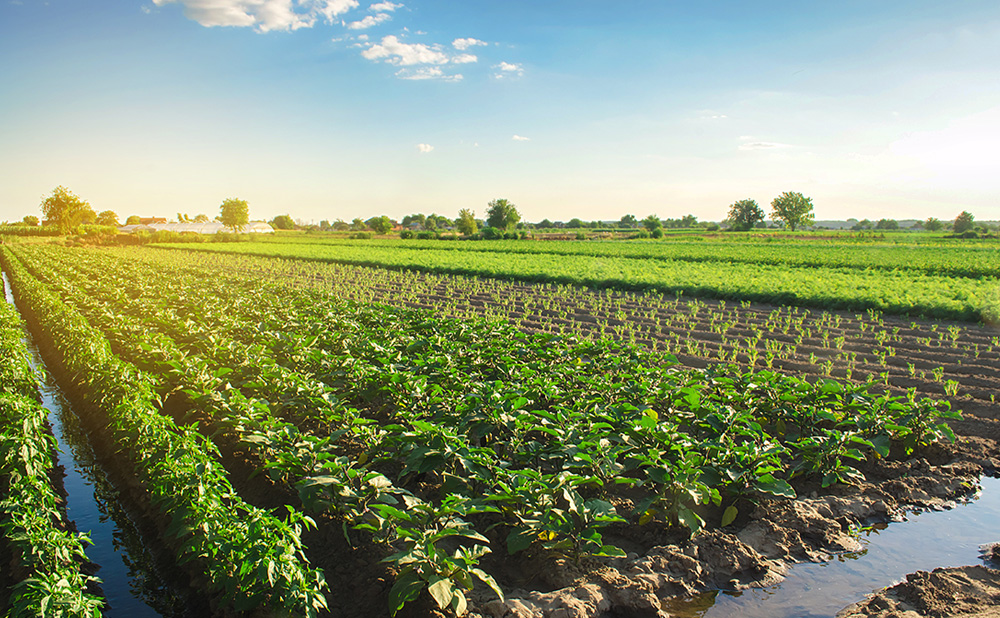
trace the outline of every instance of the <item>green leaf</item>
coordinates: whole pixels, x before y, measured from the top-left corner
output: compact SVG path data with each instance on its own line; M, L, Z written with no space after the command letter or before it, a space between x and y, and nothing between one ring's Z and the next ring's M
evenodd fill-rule
M724 511L720 525L720 527L725 527L731 524L736 518L738 514L738 510L736 506L730 505Z
M454 594L454 584L450 579L432 575L430 580L431 582L428 587L428 591L437 604L439 608L444 609L451 604Z
M523 550L528 548L537 537L537 531L530 528L513 529L508 535L506 540L507 544L508 553L512 555Z
M426 584L414 571L410 570L404 572L401 577L397 580L391 589L388 596L388 600L391 613L394 615L408 602L417 598L420 592Z

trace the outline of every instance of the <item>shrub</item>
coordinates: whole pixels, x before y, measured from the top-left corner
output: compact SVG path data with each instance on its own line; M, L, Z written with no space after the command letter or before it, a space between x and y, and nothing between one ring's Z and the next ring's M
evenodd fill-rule
M413 239L415 235L413 230L407 229L402 229L399 234L401 239Z

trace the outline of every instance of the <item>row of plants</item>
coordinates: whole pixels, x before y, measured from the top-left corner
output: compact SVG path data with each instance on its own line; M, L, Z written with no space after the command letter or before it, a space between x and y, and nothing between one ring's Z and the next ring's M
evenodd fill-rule
M209 390L227 406L215 406L247 441L260 443L263 465L275 471L298 470L291 478L307 501L351 513L347 520L397 552L389 556L400 574L391 601L395 607L424 589L448 607L474 575L481 554L498 541L510 552L561 552L576 558L621 554L603 535L608 527L657 521L689 531L708 525L728 525L750 504L767 496L794 497L794 484L814 479L824 486L858 479L857 461L887 456L893 443L907 453L951 434L942 421L949 413L932 401L906 401L831 382L815 384L769 372L746 373L727 366L701 371L680 368L672 358L603 340L586 342L547 334L528 335L496 322L435 319L430 313L342 302L325 295L236 277L224 270L189 264L182 253L172 252L153 268L112 254L37 247L17 250L108 333L121 332L121 345L173 377L203 407ZM447 541L455 535L470 540L455 546ZM200 380L212 388L192 388Z
M205 577L208 587L219 596L219 602L238 611L262 607L311 617L326 607L323 574L309 566L301 545L302 529L314 522L292 508L284 519L245 503L234 491L220 462L217 448L193 426L180 426L157 410L156 379L117 358L101 333L32 276L9 248L2 249L3 266L10 275L17 298L31 315L58 357L59 365L74 379L92 403L108 417L110 434L130 462L132 471L148 493L151 505L169 522L164 532L173 542L180 563L188 563Z
M203 246L179 244L175 248L326 262L534 282L558 283L723 299L743 300L860 311L875 309L884 313L992 322L1000 321L1000 285L995 275L973 278L931 274L919 271L779 265L739 262L634 259L626 257L497 251L458 251L447 249L412 249L402 245L369 246L348 243L328 244L286 244L257 242L235 245Z
M933 244L869 243L829 239L792 242L731 241L724 239L707 240L701 237L662 243L636 242L599 242L575 243L534 240L514 242L501 239L475 243L455 243L425 242L417 235L416 242L391 239L379 239L368 245L383 248L397 248L498 253L546 254L651 260L764 264L776 266L889 270L903 270L960 277L995 277L1000 265L995 243L968 245L953 242ZM261 243L302 245L349 246L354 245L348 239L280 235L261 239Z
M31 618L40 616L100 617L104 599L92 591L98 579L80 571L86 560L84 548L90 542L88 536L68 529L58 496L51 482L56 444L47 422L48 411L38 402L38 377L31 367L23 340L24 333L19 315L13 306L3 301L0 305L0 495L4 496L0 504L0 543L7 548L3 554L11 559L4 566L15 585L4 595L8 602L2 614L14 618Z

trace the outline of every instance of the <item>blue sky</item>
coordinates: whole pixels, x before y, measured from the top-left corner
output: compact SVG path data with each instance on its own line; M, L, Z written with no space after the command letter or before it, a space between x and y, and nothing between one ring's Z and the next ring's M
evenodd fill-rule
M488 200L503 196L516 203L525 219L616 219L625 214L721 220L734 200L754 198L764 207L783 190L812 196L818 218L952 218L965 209L981 220L1000 219L1000 174L1000 3L902 1L817 3L781 2L562 1L160 0L0 0L0 221L39 213L39 202L58 185L65 185L100 210L126 215L216 214L225 197L246 198L256 219L287 213L304 221L430 212L454 216L461 207L484 214Z

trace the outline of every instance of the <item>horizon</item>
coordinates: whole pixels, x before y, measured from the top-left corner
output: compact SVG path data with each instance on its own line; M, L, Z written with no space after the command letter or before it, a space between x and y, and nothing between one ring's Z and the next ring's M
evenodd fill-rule
M735 200L753 198L765 209L784 190L812 197L817 220L952 218L967 210L980 222L1000 219L994 151L1000 135L1000 6L980 0L947 7L929 2L846 3L805 9L784 1L753 8L732 1L693 6L677 3L529 3L359 2L355 0L189 0L101 1L81 6L65 0L0 0L0 78L6 86L0 98L0 221L40 214L40 202L58 185L64 185L98 211L113 210L123 220L131 214L215 214L224 198L246 198L253 218L267 220L284 213L307 222L436 212L450 217L467 207L484 219L488 200L507 196L527 220L617 220L625 214L721 221Z

